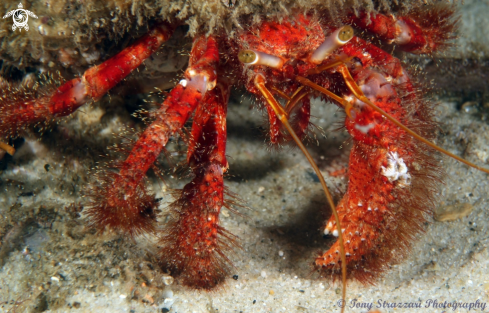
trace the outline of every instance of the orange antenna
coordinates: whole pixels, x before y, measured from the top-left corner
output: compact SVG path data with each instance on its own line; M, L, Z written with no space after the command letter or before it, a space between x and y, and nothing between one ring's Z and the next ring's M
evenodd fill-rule
M0 141L0 149L6 151L9 155L13 156L15 152L15 148L14 148L11 146L7 144Z
M264 78L261 74L257 74L254 82L256 86L260 91L268 103L272 108L284 126L290 134L296 143L308 160L319 179L329 204L332 209L334 217L339 229L341 229L340 220L331 193L330 193L323 176L312 157L296 134L292 127L288 122L287 115L288 115L266 87ZM340 246L340 250L342 273L342 300L345 301L346 297L346 254L345 252L343 236L341 231L339 231L338 235ZM344 313L344 307L342 307L340 312Z

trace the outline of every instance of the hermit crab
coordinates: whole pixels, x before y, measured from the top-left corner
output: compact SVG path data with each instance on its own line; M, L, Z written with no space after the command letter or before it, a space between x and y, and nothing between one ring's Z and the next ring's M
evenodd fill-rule
M441 170L436 161L435 151L439 151L478 169L489 172L432 144L435 125L431 108L409 73L393 55L362 36L373 38L383 46L417 54L430 54L446 47L454 29L453 10L449 7L435 7L431 10L421 9L397 16L363 11L345 13L333 20L328 14L319 12L302 12L278 19L254 21L251 16L241 16L241 28L229 35L223 31L210 34L204 31L195 36L187 67L183 77L170 92L158 111L153 114L153 120L135 143L126 160L119 165L116 172L107 171L87 193L89 200L84 212L89 225L97 229L114 228L131 237L156 231L158 201L146 189L144 179L169 140L194 116L188 142L187 161L194 178L176 195L177 199L171 206L172 214L160 236L160 260L164 269L181 278L183 284L200 289L211 289L221 284L227 276L230 262L225 252L236 244L236 238L218 224L221 207L231 205L225 199L224 175L228 169L226 154L226 114L230 88L241 84L258 99L259 108L265 110L269 121L268 137L271 145L283 145L294 141L308 159L321 183L334 214L324 225L322 233L338 236L338 242L315 259L314 266L322 275L343 276L343 287L348 276L370 284L390 265L402 259L402 254L392 255L393 246L408 248L430 213ZM148 33L108 60L87 70L83 75L38 98L18 98L3 96L0 103L1 148L13 155L14 149L7 143L32 125L44 125L59 117L69 115L88 102L98 100L139 66L171 36L177 24L157 22ZM346 114L344 124L354 141L348 168L348 188L340 203L336 205L315 162L302 142L310 130L310 101L311 97L322 97L338 105Z

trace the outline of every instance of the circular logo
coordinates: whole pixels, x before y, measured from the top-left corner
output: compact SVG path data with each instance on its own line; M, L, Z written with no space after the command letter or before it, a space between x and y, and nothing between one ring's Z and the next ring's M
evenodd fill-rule
M18 9L10 11L3 17L4 19L8 17L12 16L14 25L12 26L12 30L15 31L18 27L20 31L23 27L26 31L30 29L29 28L28 23L27 25L29 15L30 16L36 18L38 17L32 12L28 10L23 9L23 4L19 2Z
M28 19L28 15L26 11L22 9L18 9L14 11L13 16L13 21L16 26L20 28L22 28L27 25Z

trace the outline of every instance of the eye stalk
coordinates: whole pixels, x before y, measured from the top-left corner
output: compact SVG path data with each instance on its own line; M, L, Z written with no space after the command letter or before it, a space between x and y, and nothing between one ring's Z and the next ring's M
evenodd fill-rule
M282 58L262 52L253 50L241 50L238 54L239 61L246 65L262 65L270 67L279 69L283 66L284 62Z
M350 25L346 25L336 30L330 35L326 38L324 42L317 48L311 56L310 59L311 62L317 64L321 63L324 59L333 52L333 51L342 46L352 39L354 35L354 30Z

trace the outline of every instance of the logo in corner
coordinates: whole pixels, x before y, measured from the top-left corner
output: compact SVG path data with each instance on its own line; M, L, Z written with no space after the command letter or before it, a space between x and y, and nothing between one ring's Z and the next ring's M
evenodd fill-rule
M29 29L29 27L27 23L28 21L28 16L30 16L34 18L38 18L34 13L28 10L23 9L23 4L19 2L18 9L9 12L2 18L4 19L9 17L12 16L14 25L12 25L12 30L14 31L18 28L19 28L19 32L23 27L27 32Z

